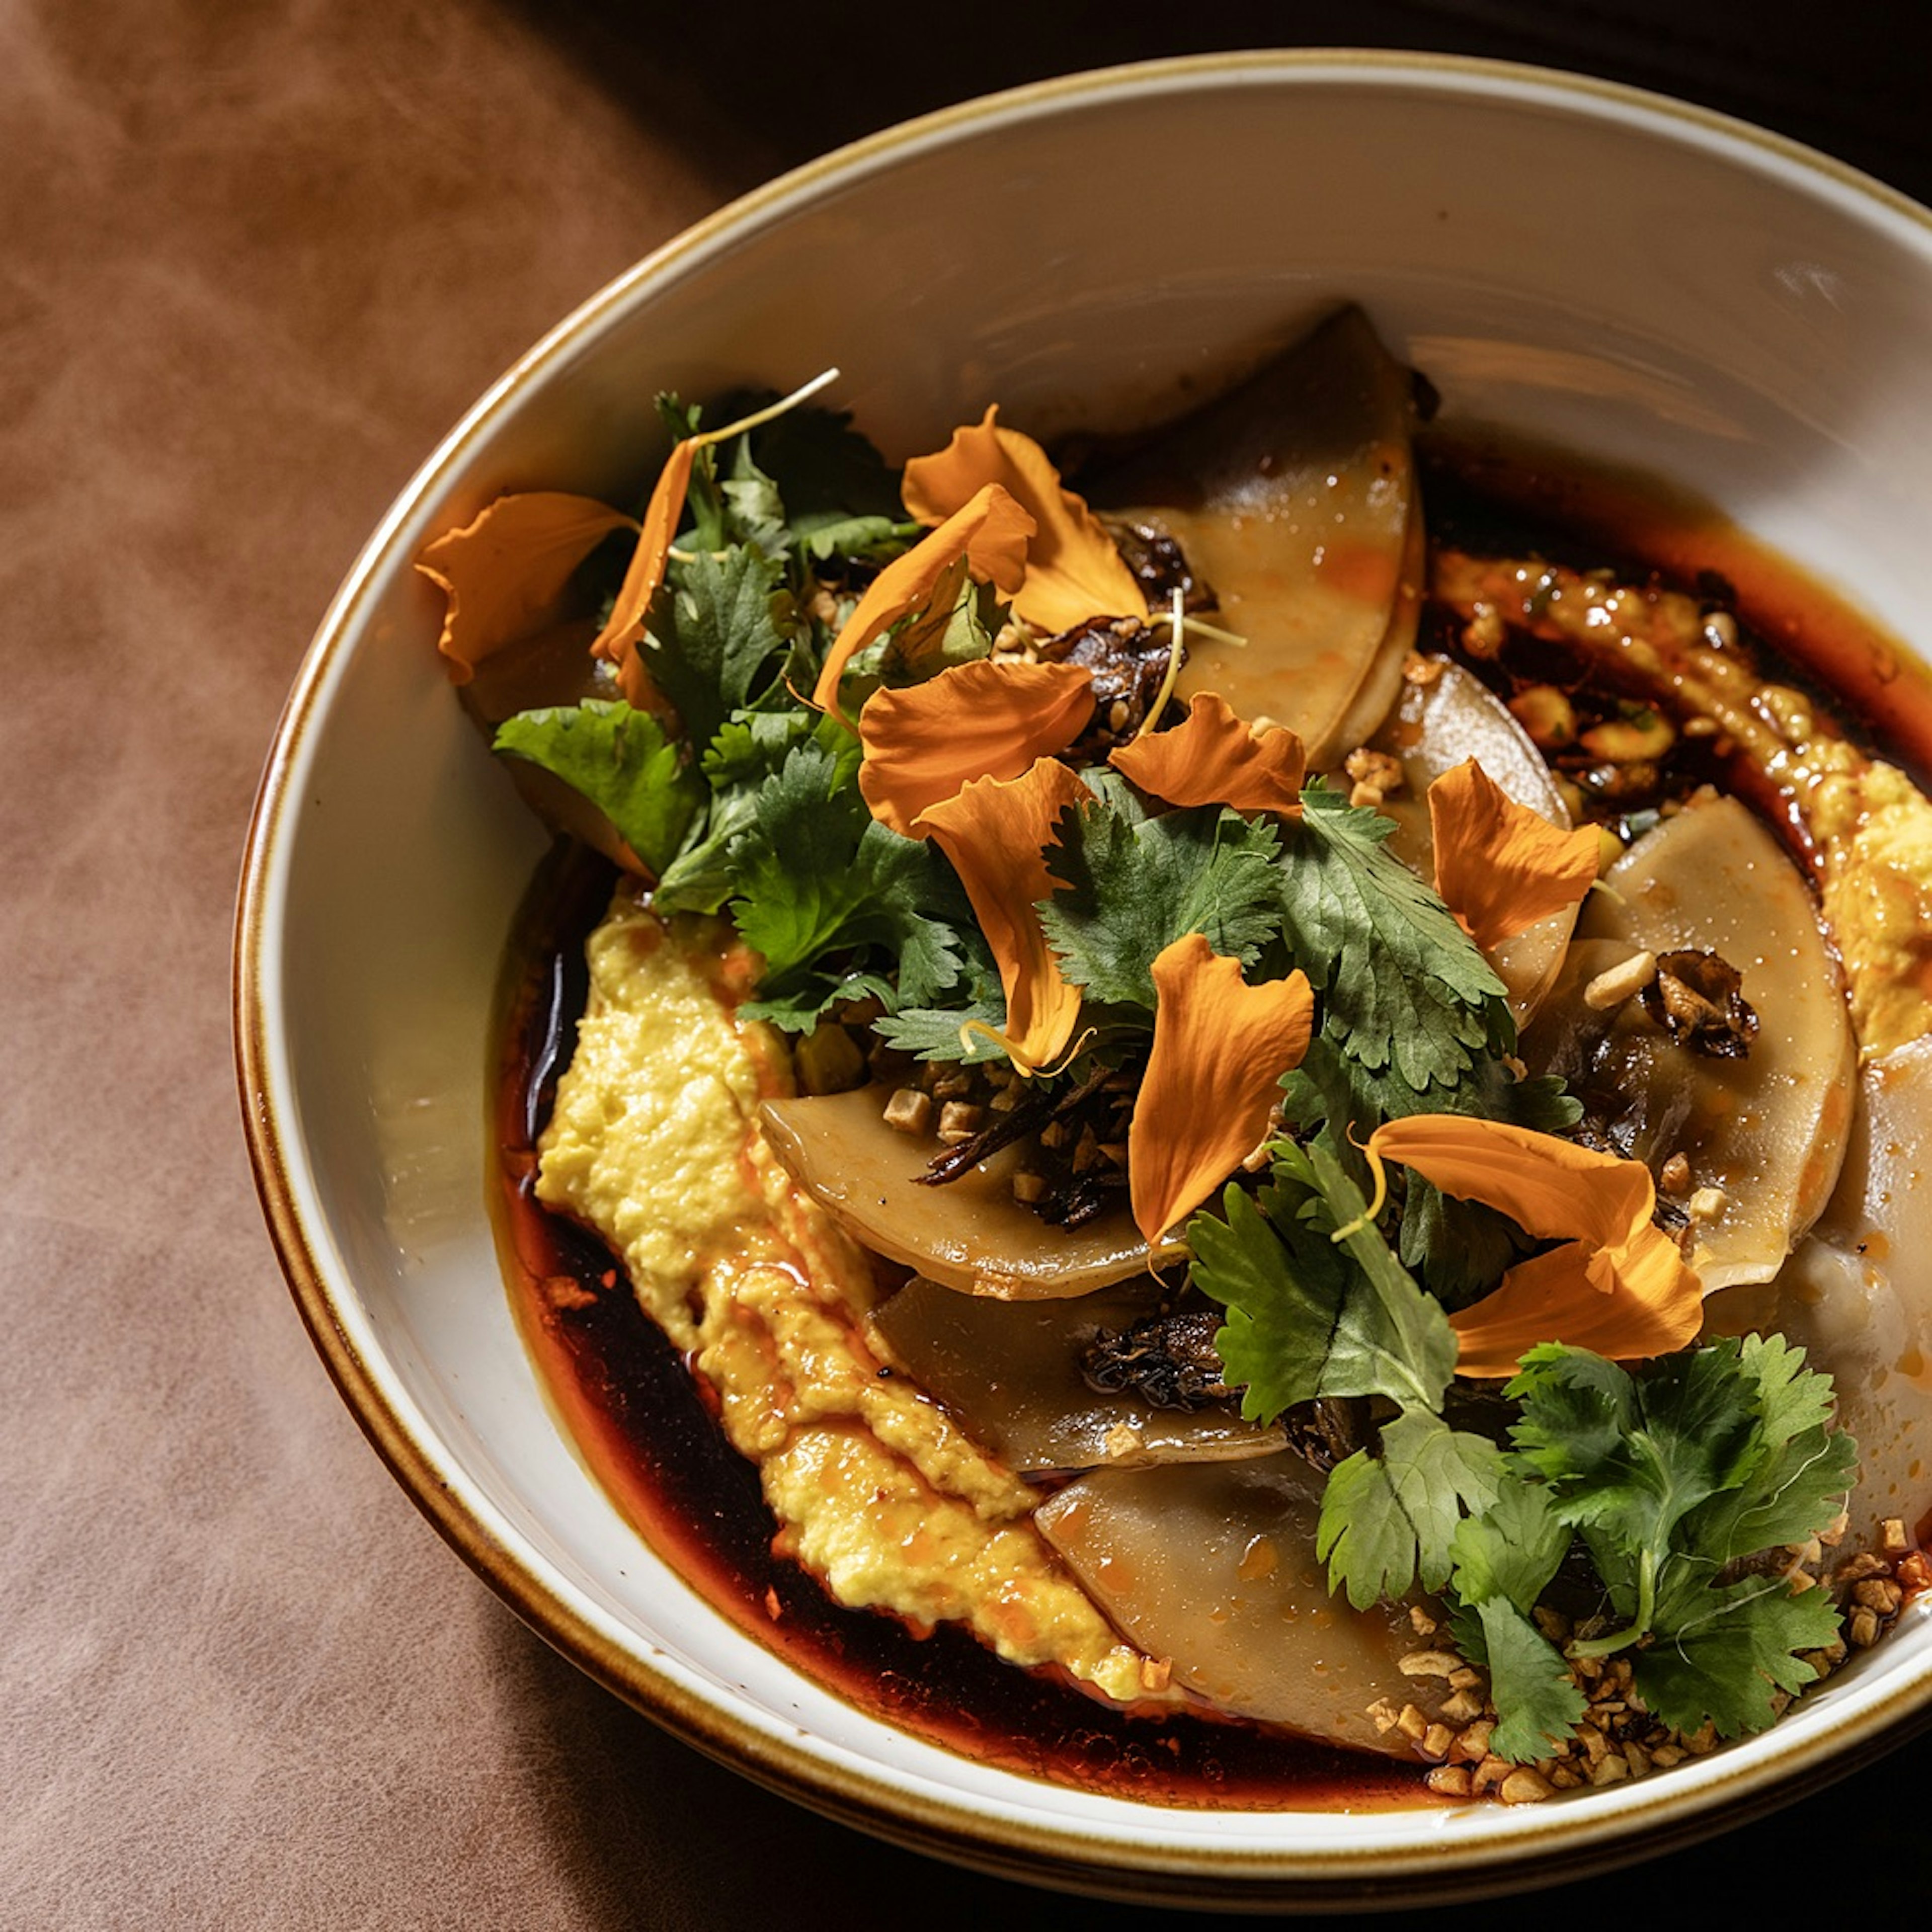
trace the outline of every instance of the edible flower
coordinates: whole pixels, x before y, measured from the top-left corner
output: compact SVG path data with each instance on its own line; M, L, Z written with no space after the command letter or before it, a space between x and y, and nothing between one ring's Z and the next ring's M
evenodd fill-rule
M838 702L838 686L848 662L904 616L925 607L948 572L963 556L972 575L990 583L1010 597L1024 574L1028 541L1034 532L1034 520L1018 502L998 484L990 484L977 492L925 538L884 568L863 594L829 651L812 695L814 704L849 725Z
M1022 1073L1031 1076L1055 1060L1071 1038L1081 1004L1081 990L1067 980L1047 942L1035 904L1053 891L1045 853L1062 812L1090 796L1075 772L1055 759L1042 757L1016 779L974 779L919 814L914 829L938 843L958 875L1000 969L1006 1009L1005 1033L996 1036Z
M1591 826L1562 831L1538 812L1510 799L1472 758L1436 778L1428 791L1438 894L1480 948L1487 952L1504 940L1584 897L1597 878L1600 839Z
M416 568L444 591L447 602L438 645L455 684L467 683L482 661L533 634L577 568L604 537L619 528L637 529L635 520L595 500L565 493L541 491L502 495L488 505L467 525L436 538L416 559Z
M1220 803L1244 812L1270 811L1299 817L1305 762L1303 744L1296 734L1278 725L1255 730L1216 694L1203 691L1193 696L1186 720L1169 730L1142 734L1109 753L1109 761L1140 789L1174 806L1184 807Z
M650 680L638 648L649 609L662 582L674 536L682 518L698 452L761 425L796 406L836 380L840 371L832 368L780 400L729 424L680 439L675 443L650 496L639 531L639 539L605 622L590 646L592 656L604 658L616 667L619 686L626 700L637 708L647 708L652 691Z
M1511 1124L1451 1114L1424 1114L1388 1121L1372 1133L1365 1148L1381 1185L1380 1161L1388 1158L1412 1168L1447 1193L1484 1203L1512 1217L1532 1236L1564 1244L1512 1268L1489 1297L1450 1318L1459 1337L1459 1372L1484 1379L1512 1375L1523 1352L1541 1342L1560 1341L1622 1360L1646 1359L1688 1346L1700 1327L1702 1286L1672 1239L1654 1223L1654 1186L1645 1165Z
M1105 527L1080 496L1062 487L1059 475L1040 444L1022 433L999 426L994 405L979 424L959 428L944 451L910 460L903 470L902 497L909 514L923 524L938 524L989 484L998 485L1023 506L1037 526L1012 608L1023 622L1044 635L1057 635L1096 617L1130 616L1144 620L1148 613L1144 594Z
M903 836L922 837L914 823L927 808L952 797L969 780L982 776L1006 781L1020 777L1040 758L1058 754L1071 745L1093 716L1091 671L1071 664L986 658L947 668L921 684L876 691L860 714L860 734L865 751L858 783L873 816Z
M1138 1230L1150 1246L1204 1200L1267 1138L1282 1076L1301 1062L1311 1038L1314 995L1305 974L1298 970L1285 979L1250 986L1238 959L1214 953L1205 936L1196 932L1169 944L1150 967L1157 1000L1152 1048L1130 1127L1128 1161L1132 1211Z

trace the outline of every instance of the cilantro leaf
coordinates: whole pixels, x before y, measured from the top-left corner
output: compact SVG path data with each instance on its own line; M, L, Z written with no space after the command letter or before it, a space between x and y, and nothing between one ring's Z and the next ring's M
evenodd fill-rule
M1406 1411L1381 1428L1378 1454L1360 1450L1334 1468L1324 1488L1317 1529L1316 1556L1328 1563L1330 1592L1344 1589L1356 1609L1403 1594L1419 1579L1426 1589L1441 1589L1452 1570L1452 1546L1464 1507L1480 1512L1493 1502L1502 1473L1502 1453L1486 1438L1450 1428L1438 1415L1421 1409Z
M1292 952L1323 997L1323 1028L1344 1053L1371 1074L1390 1070L1417 1096L1456 1084L1485 1049L1506 1049L1514 1042L1502 983L1435 894L1384 849L1394 822L1372 811L1348 806L1339 794L1318 784L1304 791L1304 816L1292 827L1280 878L1282 912Z
M755 442L758 469L772 480L788 509L788 522L794 532L803 536L829 526L836 520L868 516L903 523L898 477L868 439L852 428L850 413L816 406L790 410L751 434L745 440ZM778 400L777 392L768 390L733 398L721 408L722 420L731 421Z
M1804 1353L1779 1336L1748 1336L1740 1343L1719 1342L1713 1348L1736 1352L1740 1371L1756 1382L1761 1408L1758 1456L1740 1484L1698 1506L1688 1517L1684 1528L1689 1543L1713 1562L1722 1562L1774 1546L1802 1543L1834 1516L1856 1476L1857 1445L1847 1435L1831 1430L1832 1386L1830 1378L1803 1369Z
M698 811L703 795L701 785L654 717L619 700L590 699L572 706L541 708L517 713L497 727L493 748L543 767L583 795L603 812L645 866L658 874L671 862Z
M1049 866L1058 889L1039 908L1048 941L1061 956L1066 976L1104 1004L1155 1007L1151 962L1167 945L1192 932L1204 934L1213 950L1251 966L1281 926L1277 837L1271 826L1213 806L1149 814L1117 774L1096 776L1097 795L1062 814Z
M1522 1404L1511 1436L1522 1459L1550 1484L1552 1502L1562 1519L1654 1558L1660 1558L1681 1520L1708 1498L1738 1484L1757 1449L1758 1408L1752 1378L1738 1374L1736 1352L1712 1347L1664 1360L1641 1381L1600 1355L1560 1344L1543 1344L1526 1354L1505 1393Z
M1765 1729L1778 1715L1777 1691L1796 1694L1814 1680L1816 1673L1798 1654L1828 1646L1838 1635L1838 1616L1828 1591L1816 1588L1794 1594L1784 1578L1757 1576L1722 1588L1711 1588L1682 1577L1659 1603L1657 1640L1632 1660L1635 1684L1648 1706L1666 1724L1694 1733L1708 1719L1724 1737L1748 1734Z
M760 783L754 795L755 823L732 852L736 889L730 908L742 937L764 956L768 975L775 980L806 964L836 941L842 928L863 904L863 886L853 870L860 837L871 820L845 760L814 742L794 746L778 769Z
M1547 1344L1529 1352L1508 1391L1523 1405L1513 1434L1520 1462L1544 1475L1558 1516L1579 1528L1625 1628L1572 1644L1573 1654L1604 1654L1651 1640L1638 1655L1639 1686L1656 1683L1658 1712L1694 1731L1708 1717L1728 1735L1770 1721L1770 1687L1795 1690L1810 1677L1794 1653L1830 1641L1838 1618L1826 1591L1793 1598L1781 1579L1723 1581L1726 1564L1775 1543L1802 1540L1825 1526L1842 1495L1856 1450L1826 1430L1829 1382L1802 1370L1798 1352L1773 1337L1744 1343L1724 1340L1658 1362L1637 1376L1586 1352Z
M702 822L694 823L677 857L662 872L652 901L660 912L692 911L716 914L733 895L737 878L732 856L757 829L758 789L764 780L778 771L794 747L812 742L843 765L838 782L855 781L858 754L850 735L829 718L796 709L768 712L740 712L722 728L698 763L712 789Z
M674 706L692 744L708 745L734 713L769 698L781 686L797 626L789 607L784 565L742 545L718 551L702 549L670 562L664 587L652 606L642 656L651 678Z
M910 1004L926 1004L959 982L968 955L957 922L970 920L962 892L943 857L932 844L902 838L872 818L856 787L857 742L843 734L835 747L817 734L791 746L752 794L750 822L733 836L728 854L734 888L729 908L742 936L764 956L768 1016L807 1012L806 974L833 950L877 948L886 970L896 969L898 998ZM833 995L820 992L815 1011Z
M960 1006L941 1009L907 1007L885 1016L874 1024L874 1029L890 1046L924 1060L955 1062L968 1065L1005 1058L1006 1048L998 1040L976 1031L962 1037L962 1028L973 1021L997 1034L1004 1028L1006 1010L1004 1001L997 997L970 1000Z
M1508 1598L1498 1596L1484 1599L1455 1624L1460 1645L1486 1670L1498 1720L1490 1738L1490 1749L1498 1756L1519 1764L1540 1759L1572 1732L1587 1709L1587 1700L1564 1659L1526 1614ZM1472 1617L1480 1642L1468 1628Z
M1359 1192L1325 1152L1287 1145L1278 1151L1276 1184L1264 1191L1259 1208L1237 1186L1225 1191L1222 1218L1202 1212L1188 1223L1194 1284L1228 1312L1216 1342L1230 1380L1244 1384L1243 1413L1252 1420L1270 1421L1292 1405L1322 1396L1384 1396L1406 1407L1436 1408L1453 1372L1456 1343L1444 1313L1396 1262L1372 1227L1361 1228L1340 1245L1331 1238L1340 1216L1357 1220L1365 1211Z
M1572 1544L1571 1532L1552 1508L1546 1487L1510 1473L1499 1478L1496 1494L1480 1514L1466 1519L1458 1526L1453 1540L1454 1588L1465 1604L1478 1604L1496 1598L1504 1599L1527 1616L1557 1574Z

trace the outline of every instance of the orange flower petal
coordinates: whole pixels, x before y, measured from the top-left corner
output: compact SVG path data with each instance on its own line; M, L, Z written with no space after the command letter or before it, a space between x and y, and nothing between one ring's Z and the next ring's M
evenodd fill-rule
M1458 1372L1480 1378L1503 1378L1515 1373L1522 1354L1540 1342L1558 1340L1624 1361L1645 1360L1688 1346L1696 1337L1702 1324L1702 1286L1667 1234L1649 1226L1624 1250L1591 1251L1585 1242L1571 1242L1516 1265L1490 1296L1450 1318L1459 1342ZM1613 1267L1592 1270L1608 1256ZM1608 1273L1607 1288L1594 1277Z
M1376 1129L1366 1144L1372 1154L1412 1167L1445 1192L1498 1208L1540 1239L1583 1238L1600 1247L1625 1241L1634 1228L1647 1224L1654 1205L1654 1186L1644 1165L1507 1123L1449 1114L1433 1114L1390 1120Z
M448 660L450 676L458 685L469 682L476 664L505 646L523 640L538 628L572 574L602 538L616 529L636 526L632 519L596 500L557 492L532 492L499 496L466 526L439 537L424 548L416 568L443 590L448 600L438 647Z
M1460 1338L1460 1372L1484 1377L1510 1374L1522 1352L1540 1342L1558 1340L1592 1348L1616 1360L1640 1360L1687 1344L1701 1325L1702 1282L1652 1220L1655 1188L1644 1165L1504 1123L1438 1114L1390 1121L1374 1130L1366 1146L1372 1156L1408 1166L1446 1192L1497 1208L1538 1238L1566 1244L1515 1267L1490 1296L1451 1318Z
M1563 832L1538 813L1509 799L1472 758L1436 779L1428 790L1438 893L1479 946L1486 950L1583 897L1597 878L1598 834L1589 826Z
M908 512L922 523L938 524L989 483L999 485L1025 508L1038 526L1028 553L1024 578L1013 600L1013 609L1024 621L1045 634L1058 634L1096 616L1147 616L1145 596L1104 526L1080 497L1062 487L1058 473L1038 442L1021 433L998 426L996 407L989 407L980 424L958 428L945 450L907 462L902 492Z
M838 683L849 662L906 615L923 607L948 569L964 555L971 574L1010 596L1021 582L1028 541L1033 533L1034 520L1021 504L996 484L980 489L923 539L884 568L866 591L829 652L812 694L814 704L844 721L838 701Z
M673 538L681 520L697 452L706 440L692 437L676 442L652 493L641 526L638 544L605 623L591 646L592 655L607 659L616 667L620 688L628 702L646 709L653 689L638 648L650 604L662 582Z
M1075 772L1053 758L1041 758L1016 779L974 779L920 814L915 829L938 843L962 879L982 930L999 964L1007 1009L1006 1041L1017 1065L1029 1072L1054 1059L1071 1037L1082 1000L1080 990L1064 979L1058 956L1048 947L1035 905L1053 890L1045 852L1062 812L1090 796Z
M1244 812L1271 811L1298 816L1305 770L1304 746L1295 733L1277 726L1256 732L1216 694L1204 691L1194 695L1186 720L1171 729L1142 735L1110 753L1109 761L1142 790L1178 807L1221 803Z
M1314 996L1304 973L1251 986L1244 980L1239 960L1214 954L1204 935L1195 932L1172 943L1155 958L1151 970L1157 998L1153 1048L1130 1127L1128 1145L1132 1207L1137 1228L1151 1245L1210 1196L1267 1136L1282 1075L1300 1063L1311 1038Z
M925 836L914 823L926 808L952 796L970 778L1018 778L1040 758L1059 753L1074 741L1094 715L1091 671L1072 664L989 658L952 667L919 685L878 691L867 701L859 720L864 754L858 782L874 816L904 837Z

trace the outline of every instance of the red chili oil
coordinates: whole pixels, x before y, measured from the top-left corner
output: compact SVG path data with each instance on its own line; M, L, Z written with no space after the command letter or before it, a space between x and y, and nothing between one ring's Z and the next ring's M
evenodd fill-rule
M1382 1760L1204 1714L1129 1712L1103 1703L1058 1675L1009 1666L955 1624L922 1631L889 1614L841 1608L796 1562L775 1552L777 1526L761 1496L757 1468L724 1439L711 1390L639 1306L620 1264L598 1236L535 1201L536 1148L586 995L585 938L605 910L614 874L578 846L559 844L528 892L506 974L496 1088L499 1241L512 1308L561 1427L623 1516L724 1617L860 1709L929 1741L1023 1775L1160 1804L1233 1809L1374 1809L1438 1804L1417 1766ZM1927 676L1873 625L1714 516L1573 468L1462 450L1425 470L1432 529L1498 553L1662 572L1684 589L1718 588L1768 655L1763 672L1823 688L1851 734L1921 774L1932 765L1932 706Z

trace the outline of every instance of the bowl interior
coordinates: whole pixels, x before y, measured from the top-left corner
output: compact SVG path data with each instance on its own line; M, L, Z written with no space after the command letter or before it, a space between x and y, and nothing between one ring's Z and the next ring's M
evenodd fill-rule
M553 1426L509 1317L486 1214L488 1019L509 919L544 842L452 700L434 652L440 600L409 566L421 543L506 488L547 486L629 499L662 454L650 399L844 371L835 395L892 458L932 446L992 400L1035 433L1130 425L1214 383L1337 298L1360 300L1393 349L1429 374L1450 422L1497 424L1689 488L1909 637L1932 495L1932 228L1921 212L1826 163L1694 112L1592 83L1464 63L1360 56L1192 62L1058 83L933 118L804 170L699 226L590 304L512 372L434 458L376 533L322 628L272 757L251 847L241 930L238 1020L252 1136L272 1222L304 1310L346 1395L412 1492L493 1582L584 1664L710 1750L830 1811L952 1854L1098 1888L1340 1894L1368 1871L1425 1873L1442 1892L1522 1882L1643 1835L1648 1850L1770 1797L1932 1700L1932 1627L1909 1629L1762 1740L1646 1785L1526 1812L1234 1815L1165 1812L1034 1784L941 1753L862 1717L728 1627L634 1539Z

